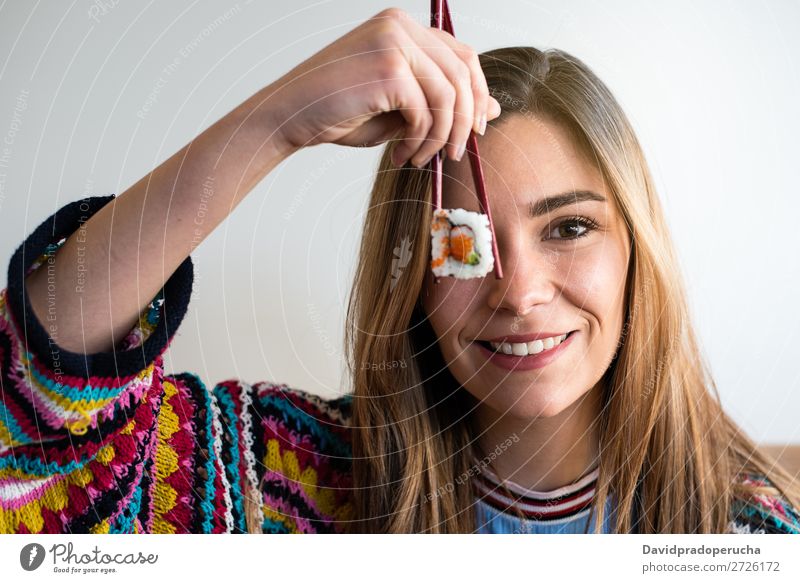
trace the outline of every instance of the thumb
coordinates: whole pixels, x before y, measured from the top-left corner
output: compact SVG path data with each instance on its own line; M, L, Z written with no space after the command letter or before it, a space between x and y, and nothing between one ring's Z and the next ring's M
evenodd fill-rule
M489 102L487 114L487 119L490 120L497 118L501 114L502 110L500 105L498 101L493 97L489 95Z

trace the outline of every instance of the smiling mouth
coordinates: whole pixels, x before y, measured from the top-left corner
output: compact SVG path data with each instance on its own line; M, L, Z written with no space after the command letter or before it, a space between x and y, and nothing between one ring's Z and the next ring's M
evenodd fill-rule
M516 356L521 357L534 355L554 349L571 337L577 330L573 330L556 343L553 343L548 346L540 340L526 343L492 343L488 341L479 340L475 341L491 352L511 356Z

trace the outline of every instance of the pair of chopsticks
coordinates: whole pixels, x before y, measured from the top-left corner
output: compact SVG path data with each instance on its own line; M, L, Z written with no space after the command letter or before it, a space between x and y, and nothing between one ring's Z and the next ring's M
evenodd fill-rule
M466 149L469 156L473 178L478 194L479 202L483 213L487 214L492 240L492 250L494 261L494 271L497 278L502 279L503 275L490 207L486 190L475 131L471 130L469 136ZM431 0L431 26L444 31L455 37L447 0ZM433 176L433 192L434 210L441 210L442 200L442 165L441 150L435 154L430 163ZM435 281L437 284L439 278L435 276Z

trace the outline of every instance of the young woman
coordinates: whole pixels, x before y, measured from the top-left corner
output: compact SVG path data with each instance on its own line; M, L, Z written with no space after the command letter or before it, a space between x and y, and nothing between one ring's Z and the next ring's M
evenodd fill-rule
M67 204L33 232L13 255L0 307L3 398L0 419L0 530L12 532L800 532L799 494L789 475L755 446L723 411L695 339L668 231L642 151L628 121L608 89L581 61L561 51L516 46L479 55L443 32L423 27L396 9L386 10L339 39L236 108L119 197L93 197ZM191 249L224 219L262 177L297 149L324 142L354 146L386 143L371 196L347 319L346 346L355 391L330 401L282 384L226 381L210 390L193 374L164 375L162 357L187 308L192 281ZM477 131L505 277L434 281L430 270L431 180L426 163L442 146L446 154L443 207L479 210L463 146L471 130ZM409 250L401 270L392 260L401 244ZM202 202L205 215L201 225L192 220Z

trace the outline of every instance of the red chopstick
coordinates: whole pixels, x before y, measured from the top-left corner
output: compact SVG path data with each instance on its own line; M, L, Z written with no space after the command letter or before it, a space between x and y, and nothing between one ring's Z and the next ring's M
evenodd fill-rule
M472 172L475 184L478 191L479 201L483 211L487 215L492 241L492 251L495 263L494 268L495 274L497 279L502 279L503 275L495 233L492 216L480 161L477 139L472 131L468 140L467 150L470 158Z
M434 211L440 210L442 203L442 163L440 151L437 151L430 162L433 175L433 195ZM444 0L431 0L431 26L443 30L443 18ZM436 277L436 283L438 283L438 277Z
M479 201L482 211L487 215L492 241L492 250L494 261L495 278L502 279L503 275L494 227L479 154L476 134L471 129L466 148L469 156L473 178L478 194ZM454 36L452 21L446 0L431 0L431 25ZM440 149L433 157L430 162L433 175L433 195L434 211L441 209L442 199L442 162ZM438 284L438 276L433 279Z

